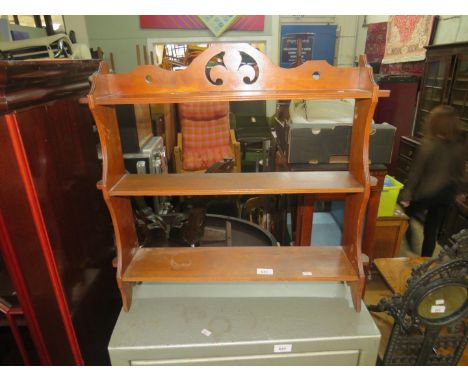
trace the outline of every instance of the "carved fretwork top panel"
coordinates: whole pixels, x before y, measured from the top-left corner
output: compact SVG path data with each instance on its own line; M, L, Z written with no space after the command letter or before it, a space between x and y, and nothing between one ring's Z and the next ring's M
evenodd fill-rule
M365 57L361 57L359 68L339 68L331 66L325 61L309 61L298 67L290 69L281 68L273 64L269 58L248 44L217 44L212 46L197 57L186 70L168 71L152 65L143 65L126 74L108 74L106 66L102 64L99 75L95 76L93 89L90 95L95 104L144 103L169 103L223 100L287 99L342 98L372 98L378 89L373 80L371 68L365 63Z

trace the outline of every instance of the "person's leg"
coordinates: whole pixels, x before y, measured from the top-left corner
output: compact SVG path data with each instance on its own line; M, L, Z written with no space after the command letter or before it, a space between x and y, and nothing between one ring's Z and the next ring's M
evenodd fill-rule
M409 248L412 252L415 252L414 248L413 239L413 231L411 222L414 217L420 210L424 208L424 204L419 201L412 201L410 205L409 206L405 208L405 213L410 219L408 227L405 236L406 241Z
M432 257L436 244L439 230L448 206L444 204L433 203L432 205L429 205L427 214L425 219L424 228L424 237L421 254L422 257Z
M410 209L411 205L405 209L405 214L410 218L407 230L405 234L405 237L407 245L410 250L414 252L413 243L413 231L411 223L412 221L412 217L410 213L412 212L412 209Z

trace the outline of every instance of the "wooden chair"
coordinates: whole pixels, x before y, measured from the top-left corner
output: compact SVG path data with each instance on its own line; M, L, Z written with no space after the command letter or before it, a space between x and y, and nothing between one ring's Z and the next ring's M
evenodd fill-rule
M233 158L235 163L232 172L241 172L241 167L240 144L236 140L234 132L230 127L229 102L212 102L210 103L195 103L179 104L179 115L181 124L182 132L178 134L177 141L177 145L174 149L175 164L177 173L190 172L204 172L216 162L222 161L226 158Z
M279 215L278 206L278 198L274 195L263 195L250 198L244 203L242 210L242 218L254 223L271 232L274 232L276 228Z

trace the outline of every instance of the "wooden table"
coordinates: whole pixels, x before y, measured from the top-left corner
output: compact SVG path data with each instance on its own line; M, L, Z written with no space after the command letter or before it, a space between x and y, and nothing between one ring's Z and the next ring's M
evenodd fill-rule
M411 275L411 271L415 266L426 262L430 258L422 257L402 257L398 258L383 258L375 259L374 263L376 267L393 293L403 294L406 289L406 284L408 279Z

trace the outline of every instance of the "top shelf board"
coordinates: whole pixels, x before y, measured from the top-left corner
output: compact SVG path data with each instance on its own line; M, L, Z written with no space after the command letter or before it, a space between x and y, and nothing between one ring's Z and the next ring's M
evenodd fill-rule
M366 99L371 98L372 92L356 89L347 90L337 89L315 89L313 90L291 91L256 91L248 90L224 92L215 91L209 92L169 92L162 94L134 94L116 95L97 97L94 104L101 105L136 104L156 104L218 101L221 99L225 101L243 101L266 100L274 100L313 99ZM387 96L382 91L383 96Z
M192 93L193 98L192 101L197 102L210 101L222 99L228 101L276 100L309 99L355 99L370 98L371 94L370 92L357 89L353 90L332 89L324 90L307 91L301 92L297 91L292 93L283 91L265 92L246 91L244 92L226 92ZM181 92L175 92L162 95L154 94L131 94L96 97L95 104L100 105L139 104L153 104L176 103L187 102L187 93ZM379 98L390 97L390 90L379 90ZM88 104L88 99L85 97L79 99L80 104Z
M366 62L365 56L361 56L358 67L333 67L325 61L308 61L296 68L282 68L272 63L268 57L248 44L213 44L196 58L186 69L178 71L169 71L153 65L140 65L130 73L110 74L106 65L102 64L98 74L94 76L92 89L88 97L91 105L100 105L197 102L223 101L301 99L372 99L378 97L388 97L388 91L379 91L373 77L372 70Z

